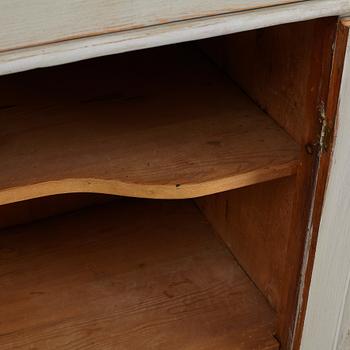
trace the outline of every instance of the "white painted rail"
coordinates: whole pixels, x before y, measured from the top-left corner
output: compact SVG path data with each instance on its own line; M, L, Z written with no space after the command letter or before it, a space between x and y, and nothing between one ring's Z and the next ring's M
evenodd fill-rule
M307 20L321 17L342 15L350 12L350 0L309 0L302 2L228 14L201 18L159 25L141 29L137 29L59 42L0 53L0 75L22 71L35 68L56 65L101 56L163 45L212 37L285 23Z

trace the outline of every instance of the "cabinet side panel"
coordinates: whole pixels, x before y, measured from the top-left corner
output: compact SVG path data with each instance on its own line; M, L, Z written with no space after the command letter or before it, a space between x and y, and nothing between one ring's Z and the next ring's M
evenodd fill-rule
M334 54L329 92L326 105L325 112L329 125L333 128L334 140L334 150L331 143L326 153L321 156L318 177L318 195L315 200L318 204L313 214L313 234L310 249L310 256L305 274L305 287L301 296L300 308L300 316L297 323L295 338L295 349L298 349L302 332L304 332L303 337L302 349L332 348L331 342L335 346L334 338L338 336L337 329L343 301L343 296L346 292L346 286L349 276L349 251L348 196L348 160L349 90L349 43L348 39L349 29L339 22L334 49ZM333 157L329 180L328 175L329 161ZM322 206L324 190L327 184L324 206ZM340 90L342 75L344 79ZM320 224L321 213L323 218ZM343 73L344 63L346 68Z
M337 28L337 18L332 17L256 30L202 42L201 46L206 53L229 74L248 95L298 142L302 149L302 166L294 182L288 184L295 190L295 197L290 202L290 209L291 220L284 220L276 231L273 225L266 227L272 238L262 247L257 249L271 261L271 266L276 263L274 256L276 251L280 252L280 280L271 293L267 287L271 281L276 280L276 271L270 268L269 273L261 274L264 265L257 264L255 270L249 273L257 284L266 286L262 290L277 310L279 320L277 336L284 350L290 348L293 337L300 282L301 271L305 253L304 247L309 248L312 241L312 235L308 229L310 214L315 205L321 207L323 188L318 182L325 182L325 176L318 180L316 175L320 166L320 149L319 140L321 131L320 112L326 107L333 59L333 52ZM265 212L270 197L266 196L265 202L260 199L261 193L252 191L235 199L235 207L247 208L247 202L254 206L256 212ZM281 207L287 205L282 193L293 190L280 189L280 194L275 184L261 184L278 192ZM243 267L247 268L245 261L249 259L251 252L242 248L239 260ZM249 223L250 230L257 235L261 229L259 221ZM249 235L239 233L236 237L237 231L233 230L232 240L246 240ZM279 221L280 217L276 212L269 218L270 222ZM240 215L237 211L235 220L240 220ZM320 200L314 201L316 193ZM243 248L246 243L239 243ZM281 231L284 237L280 239Z
M197 203L221 238L225 241L237 259L248 274L267 298L272 306L277 310L281 302L281 296L283 291L284 275L286 267L287 245L289 231L285 227L290 227L292 214L292 207L296 177L294 176L275 181L205 197L199 198Z

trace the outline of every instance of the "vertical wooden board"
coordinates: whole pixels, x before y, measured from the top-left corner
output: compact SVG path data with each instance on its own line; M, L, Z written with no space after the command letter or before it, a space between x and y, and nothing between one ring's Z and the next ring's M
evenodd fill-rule
M327 86L332 49L332 44L335 36L336 18L328 18L271 27L203 41L203 47L230 75L252 99L294 138L299 144L313 143L319 129L318 110L319 98L323 83Z
M237 259L275 309L279 310L284 286L288 241L292 231L291 222L296 178L295 176L274 181L197 199L197 203L215 230L227 244Z

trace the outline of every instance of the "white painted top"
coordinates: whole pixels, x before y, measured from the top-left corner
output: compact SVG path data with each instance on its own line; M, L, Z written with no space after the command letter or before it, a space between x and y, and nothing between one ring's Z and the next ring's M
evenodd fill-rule
M309 0L300 2L254 10L200 18L137 29L71 40L14 50L0 53L0 75L22 71L35 68L61 64L90 58L157 46L217 36L264 27L280 24L306 20L320 17L344 15L350 12L350 0ZM230 1L196 1L198 3L224 4ZM6 0L5 3L10 2L14 4L14 0ZM133 1L127 0L131 3L139 3L139 1ZM172 2L185 4L185 1ZM238 1L242 3L247 3L247 1ZM48 3L52 2L44 0Z
M0 22L1 26L0 37L0 51L29 46L33 46L58 41L132 29L161 24L188 19L214 15L288 3L296 2L302 0L172 0L52 0L0 0Z

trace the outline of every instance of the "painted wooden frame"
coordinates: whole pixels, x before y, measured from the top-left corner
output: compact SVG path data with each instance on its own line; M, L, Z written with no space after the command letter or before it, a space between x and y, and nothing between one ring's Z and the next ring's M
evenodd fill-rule
M191 20L181 21L160 25L151 26L147 28L130 30L60 42L7 51L0 53L0 75L23 71L36 68L56 65L102 56L175 43L201 39L282 24L330 16L344 15L350 12L350 0L310 0L308 1L253 10L206 17Z
M64 0L58 1L36 0L27 1L23 0L2 0L0 4L0 21L1 25L0 38L0 52L26 47L67 40L116 32L196 18L204 17L227 13L231 13L309 0L218 0L214 1L208 0L180 0L171 2L166 0L135 0L131 1L125 0Z
M303 333L301 348L303 350L323 349L328 350L346 350L346 344L349 344L348 333L350 325L349 315L350 311L349 302L350 258L350 237L349 233L350 221L350 185L350 155L349 151L350 145L349 133L350 127L350 41L348 41L338 115L338 130L335 143L331 168L321 220L311 284Z

